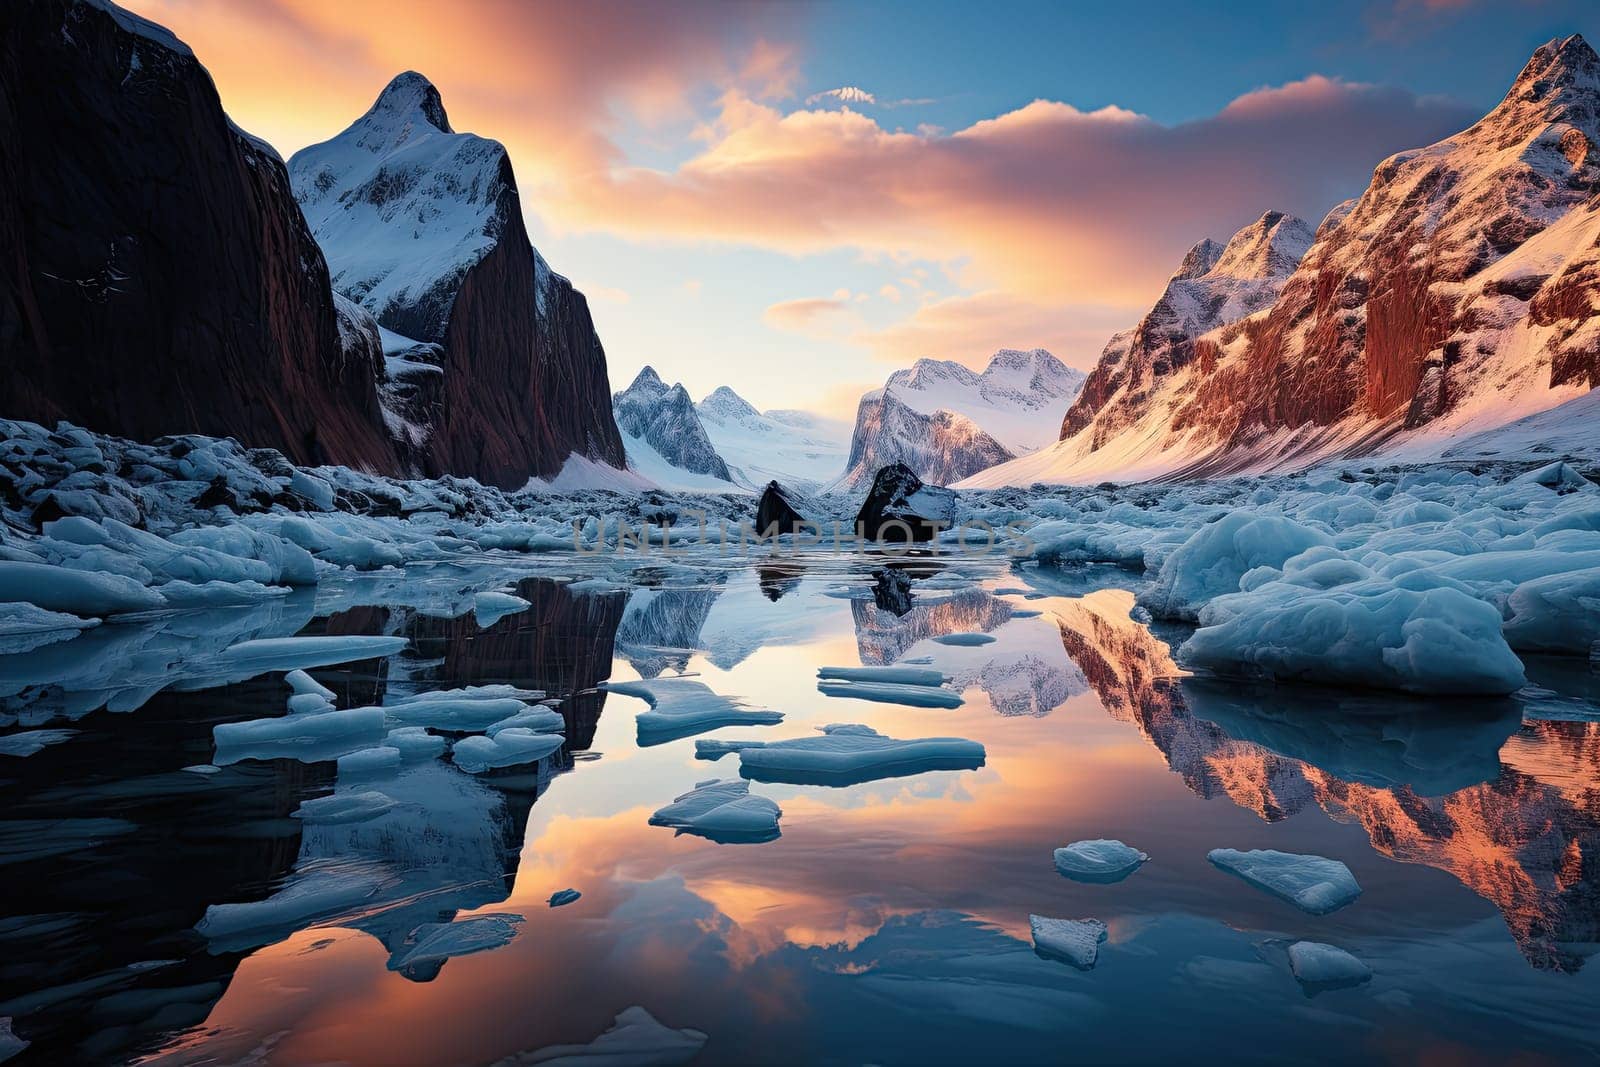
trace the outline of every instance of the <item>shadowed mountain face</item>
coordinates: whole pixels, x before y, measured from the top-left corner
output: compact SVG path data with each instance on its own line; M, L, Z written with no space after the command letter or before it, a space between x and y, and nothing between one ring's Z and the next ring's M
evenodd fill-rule
M364 345L343 343L325 262L290 191L286 167L271 148L230 124L205 68L168 32L108 5L40 0L7 6L0 34L0 411L49 425L60 419L141 440L187 432L236 437L246 445L275 447L299 463L331 462L393 471L398 463L378 406L376 355Z
M1165 644L1127 616L1133 598L1120 590L1090 594L1058 613L1063 645L1113 716L1136 726L1197 795L1223 797L1274 822L1314 804L1334 819L1362 826L1376 851L1393 859L1446 871L1498 909L1526 959L1536 968L1573 972L1582 967L1600 936L1600 800L1591 784L1600 777L1600 722L1527 721L1511 703L1441 707L1295 689L1293 709L1284 709L1285 690L1221 687L1182 677Z

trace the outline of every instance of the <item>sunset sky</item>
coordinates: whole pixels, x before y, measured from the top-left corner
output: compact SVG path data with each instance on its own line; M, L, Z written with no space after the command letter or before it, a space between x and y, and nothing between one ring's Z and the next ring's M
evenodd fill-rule
M1392 0L1338 4L716 4L430 3L294 0L122 0L182 36L212 73L230 116L285 154L334 135L363 112L393 74L415 68L438 85L455 129L497 138L509 147L534 240L551 264L588 293L618 389L647 362L698 397L727 383L760 407L810 407L842 416L892 369L925 354L981 366L996 347L1043 347L1087 370L1109 334L1137 319L1187 248L1203 236L1223 237L1273 207L1316 221L1337 201L1360 192L1380 158L1460 130L1498 101L1533 48L1551 37L1596 30L1589 3Z

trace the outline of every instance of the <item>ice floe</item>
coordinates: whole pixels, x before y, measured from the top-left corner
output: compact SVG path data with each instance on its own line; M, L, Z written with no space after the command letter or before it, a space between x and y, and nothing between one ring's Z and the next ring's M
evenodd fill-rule
M720 843L760 843L780 837L779 821L783 811L769 798L750 794L748 780L713 780L698 782L693 790L675 798L672 803L656 811L650 818L651 825L671 827L682 833L694 834Z
M1108 929L1105 923L1096 919L1084 919L1072 920L1030 915L1029 919L1035 952L1041 956L1066 962L1081 970L1091 970L1097 962L1100 944L1108 937Z
M936 643L958 647L974 647L994 643L997 639L994 635L980 632L963 632L938 635L931 639Z
M305 671L300 669L288 671L284 676L284 680L290 687L293 693L297 695L316 695L331 703L336 699L334 691L321 684Z
M455 743L452 749L452 758L457 767L472 774L481 774L492 770L520 766L536 762L556 751L566 742L561 734L539 733L524 728L508 728L500 731L492 737L479 735L465 738Z
M413 933L413 943L403 951L392 957L388 964L390 970L406 972L422 969L433 969L452 958L498 949L510 943L516 936L517 928L524 920L523 915L512 913L490 913L443 923L421 924Z
M948 681L948 677L939 670L927 667L893 665L849 667L827 666L817 668L818 679L910 686L937 687Z
M1112 883L1120 881L1136 871L1150 857L1116 839L1092 839L1077 842L1055 850L1053 856L1056 869L1064 876L1078 881L1100 883Z
M649 709L637 715L638 744L650 746L728 726L771 725L783 721L782 713L770 710L748 708L740 701L717 694L703 683L691 678L673 676L646 680L604 683L608 692L640 698L649 705Z
M954 690L936 686L888 682L825 680L818 681L818 691L828 697L861 699L876 702L928 708L953 708L961 706L964 702L962 695Z
M53 643L70 640L83 631L100 624L98 619L83 619L71 614L47 610L25 602L0 603L0 655L21 654Z
M344 754L377 745L385 735L385 710L376 706L219 724L213 728L217 765L226 765L248 759L294 758L307 762L335 759Z
M1363 891L1348 868L1343 862L1318 856L1286 853L1274 850L1253 850L1246 852L1230 849L1214 849L1207 855L1211 863L1256 887L1276 896L1313 915L1328 914L1353 902Z
M396 802L382 792L374 791L342 792L303 801L291 815L307 822L315 822L327 824L358 822L378 817L393 809Z
M555 908L564 906L574 903L581 898L581 892L571 887L554 892L548 899L548 907Z
M983 766L987 755L982 744L965 739L938 737L901 740L887 737L862 724L832 724L821 727L819 735L768 742L757 741L737 742L697 741L697 756L714 759L733 751L739 755L741 776L759 781L844 786L885 778L914 775L934 770L970 770Z
M1348 987L1364 983L1372 978L1372 971L1366 964L1348 951L1329 944L1305 941L1300 941L1289 945L1288 954L1292 972L1297 980L1312 990Z

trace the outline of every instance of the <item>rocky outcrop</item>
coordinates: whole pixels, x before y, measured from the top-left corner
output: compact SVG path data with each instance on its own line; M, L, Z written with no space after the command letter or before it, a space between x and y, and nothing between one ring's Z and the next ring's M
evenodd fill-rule
M0 29L0 413L50 424L60 419L142 440L188 431L277 448L297 463L333 462L392 471L398 462L382 420L376 383L381 373L370 345L343 345L327 267L294 200L285 166L271 148L230 124L206 70L189 49L167 31L101 0L41 0L7 7Z
M939 530L950 528L953 521L955 494L946 488L925 485L912 470L903 464L896 463L879 470L856 518L856 528L860 536L874 540L903 543L930 541Z
M573 453L621 467L624 449L611 416L605 356L583 295L551 270L530 244L509 156L498 142L452 130L439 91L421 75L409 71L392 80L370 110L337 137L299 152L289 161L295 192L329 261L334 288L367 310L386 331L384 350L389 359L384 391L390 421L426 473L469 475L502 487L520 487L532 476L553 476ZM419 345L437 345L439 381L431 384L416 355Z
M651 449L668 463L685 471L707 475L725 481L733 480L728 467L711 442L688 393L681 383L668 387L651 367L643 368L630 386L613 397L613 409L617 424L625 434Z
M755 524L756 530L763 534L771 528L782 534L799 533L806 529L808 521L795 508L778 482L772 480L766 487L758 503Z

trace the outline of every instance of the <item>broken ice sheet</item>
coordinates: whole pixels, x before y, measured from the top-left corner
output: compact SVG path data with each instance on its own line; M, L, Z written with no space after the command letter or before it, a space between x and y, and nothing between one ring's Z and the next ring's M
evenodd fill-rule
M910 776L934 770L970 770L983 766L987 755L982 744L966 739L938 737L901 740L887 737L862 724L831 724L821 727L819 735L768 742L697 741L697 756L714 759L733 751L739 755L741 776L759 781L844 787L884 778Z
M1286 853L1274 850L1253 850L1246 852L1230 849L1214 849L1207 855L1211 863L1255 886L1284 900L1312 915L1328 914L1353 902L1361 893L1361 888L1345 864L1325 857Z
M698 782L693 790L675 798L672 803L656 811L650 818L650 824L675 828L680 833L694 834L719 843L759 843L773 840L780 836L779 822L782 812L779 806L767 797L749 794L749 782L744 780L713 780Z
M1035 951L1039 955L1068 963L1082 970L1092 969L1097 962L1099 946L1108 936L1108 928L1102 921L1095 919L1069 920L1030 915L1029 920Z
M1140 867L1149 858L1146 854L1117 840L1107 839L1082 840L1054 851L1054 864L1059 873L1066 877L1077 881L1106 884L1121 881Z
M638 742L641 747L648 747L726 726L770 725L783 721L782 713L764 709L749 709L736 699L720 696L703 683L691 678L679 677L662 677L650 680L609 682L603 687L609 692L636 697L647 702L651 707L637 716Z

